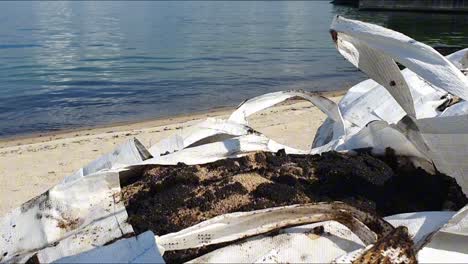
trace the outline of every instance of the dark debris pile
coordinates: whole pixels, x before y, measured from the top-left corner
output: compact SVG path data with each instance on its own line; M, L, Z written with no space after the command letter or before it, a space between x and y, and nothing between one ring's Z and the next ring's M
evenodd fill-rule
M153 166L146 168L141 176L122 188L122 194L129 216L128 220L137 234L149 230L159 235L175 232L221 214L240 211L247 211L301 203L342 201L361 209L374 212L381 216L407 212L451 210L456 211L463 207L468 201L455 179L440 173L430 174L409 164L404 158L395 156L390 149L384 157L374 157L365 152L353 155L330 152L319 155L286 155L283 150L276 153L255 153L241 158L221 160L210 164L189 166L182 164L174 166ZM183 259L171 259L172 254L164 254L166 260L178 261Z

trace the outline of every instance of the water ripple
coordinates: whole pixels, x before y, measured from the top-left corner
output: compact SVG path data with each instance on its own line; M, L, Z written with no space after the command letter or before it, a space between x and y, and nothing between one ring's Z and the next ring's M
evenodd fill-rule
M464 15L379 12L366 12L347 7L333 6L326 1L282 2L151 1L147 2L104 1L10 2L6 1L0 10L0 101L0 137L42 131L48 131L188 113L218 106L233 106L246 99L263 93L287 89L334 90L347 88L365 77L338 54L328 32L330 22L335 14L372 22L398 30L418 40L433 44L465 47L468 42L468 21Z

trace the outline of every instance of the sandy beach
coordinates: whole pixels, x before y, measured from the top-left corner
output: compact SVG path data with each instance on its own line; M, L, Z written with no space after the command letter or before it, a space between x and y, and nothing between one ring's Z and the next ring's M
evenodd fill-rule
M131 138L135 137L147 147L172 134L189 127L209 117L227 118L233 109L218 109L209 112L127 124L121 124L110 126L26 137L14 139L8 139L0 141L0 179L1 183L0 216L4 214L37 195L42 193L62 180L66 176L100 156L110 151L116 146ZM302 101L292 101L255 114L250 118L251 124L254 128L279 142L293 147L306 149L310 147L317 129L326 117L323 113L309 103ZM331 99L338 102L341 97L335 94Z

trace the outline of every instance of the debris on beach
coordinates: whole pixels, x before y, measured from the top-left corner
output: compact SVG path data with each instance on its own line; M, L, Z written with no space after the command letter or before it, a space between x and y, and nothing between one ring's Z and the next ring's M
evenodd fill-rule
M366 211L372 212L381 217L406 212L435 211L457 211L467 204L468 200L452 177L438 173L432 175L407 163L402 163L403 157L391 156L391 152L381 160L366 153L355 155L328 152L321 155L288 155L283 151L276 153L263 152L251 154L240 158L220 160L213 163L189 166L182 164L171 166L153 166L146 168L141 176L129 185L122 187L122 198L129 216L128 220L137 235L150 230L154 233L160 235L176 232L217 216L235 212L244 212L281 206L322 202L341 201ZM207 249L199 251L167 252L164 256L165 260L171 263L177 263L197 257Z
M350 88L338 104L318 93L299 91L284 91L262 95L243 102L227 119L210 118L188 129L180 130L147 149L136 139L130 140L67 177L60 183L0 219L0 263L35 261L40 263L125 262L233 262L410 263L434 261L468 262L468 199L468 162L468 79L465 75L468 64L468 48L444 57L435 50L400 33L378 26L337 16L330 27L332 42L346 59L371 78ZM249 123L249 116L292 98L305 100L314 105L328 116L317 132L311 149L301 150L279 143L254 129ZM398 63L406 68L401 71Z
M190 166L183 164L172 166L151 166L145 169L140 177L132 183L122 187L122 198L129 216L128 220L137 234L150 230L159 235L175 232L222 214L235 212L256 210L287 205L336 201L341 201L365 210L374 212L381 217L406 212L435 211L457 211L467 204L468 200L454 179L446 175L438 173L432 175L409 164L398 163L397 157L388 155L382 158L385 162L366 153L353 155L329 152L318 155L287 155L283 150L277 153L261 152L234 159L226 159L211 163Z
M369 263L402 263L413 264L417 263L416 255L413 248L414 246L413 242L408 233L408 229L404 226L400 226L395 229L391 233L379 240L370 248L364 251L353 263L360 263L364 264Z

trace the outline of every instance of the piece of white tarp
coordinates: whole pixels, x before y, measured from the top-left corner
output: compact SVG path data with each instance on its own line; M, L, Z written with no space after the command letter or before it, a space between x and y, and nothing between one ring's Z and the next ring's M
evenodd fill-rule
M465 100L468 93L468 80L461 71L466 65L468 49L463 50L444 58L430 47L415 41L399 33L370 24L337 17L333 23L331 29L336 31L337 46L341 53L357 67L362 68L359 63L360 55L368 56L369 50L396 60L406 66L420 77L408 73L408 77L412 77L411 86L407 87L412 91L426 91L425 95L419 100L414 101L417 110L423 112L423 116L416 114L415 118L407 118L405 124L399 124L392 126L387 123L370 123L336 149L350 149L362 146L368 146L382 150L386 146L394 148L398 154L414 156L426 158L435 165L438 170L455 178L465 193L468 193L468 167L464 158L468 153L468 117L464 101L449 107L442 113L436 111L441 104L433 96L437 93L426 93L431 90L420 82L418 87L418 79L422 77L435 88L444 90ZM443 237L438 240L431 240L432 246L426 246L419 255L419 261L426 262L437 254L446 258L434 258L438 261L445 261L453 257L453 261L461 261L466 262L468 258L466 248L460 249L455 246L465 242L468 232L464 228L460 228L461 237L451 237L452 245L443 238L445 234L442 230L434 238ZM353 108L347 103L348 111L361 112L361 117L355 118L352 123L359 126L376 116L387 122L397 122L395 112L379 111L375 107L365 111L363 107ZM387 70L368 66L366 61L363 65L364 71L379 82L380 74ZM467 215L459 211L459 216L452 219L458 228L468 221ZM363 102L362 106L366 106L373 101L353 93L348 99ZM368 82L365 88L359 89L363 94L369 94L381 87L372 87L372 82ZM400 86L398 91L405 95L406 86ZM403 100L399 99L386 87L402 106ZM342 111L345 121L347 117L346 111ZM340 46L340 35L345 44ZM426 102L421 106L416 104L421 101ZM399 78L398 74L393 73L394 78ZM381 109L391 109L387 106ZM365 121L360 123L354 120Z
M339 108L336 103L320 95L301 91L280 91L259 96L246 101L237 108L231 115L228 120L210 118L186 130L177 133L157 143L150 148L150 153L154 156L141 164L163 164L167 165L182 162L188 164L199 164L211 162L221 159L232 157L238 157L256 151L266 151L275 152L281 149L285 149L287 153L301 154L305 154L310 152L289 147L278 143L253 129L249 126L247 118L253 114L292 98L299 98L310 102L317 107L335 121L333 127L337 135L341 135L345 133L344 125Z
M221 242L234 240L233 244L224 247L213 251L190 261L190 263L279 263L287 262L302 263L329 263L341 256L356 251L356 256L364 250L369 243L364 243L350 228L335 221L324 221L317 223L297 226L283 229L274 235L260 235L264 232L258 232L258 235L236 243L235 238L242 237L245 233L237 236L233 239L229 239L230 233L223 239L217 239ZM420 247L430 235L442 227L456 212L419 212L417 213L408 213L395 215L383 218L395 227L406 226L410 237L414 240L416 247ZM235 215L234 226L235 232L250 230L241 220L248 215L243 213ZM202 234L196 232L197 236L208 237L207 241L211 236L209 230L219 222L207 220L206 229L200 228ZM268 216L266 210L259 210L255 212L255 217L261 219ZM171 240L174 235L169 235L161 244L173 242L179 246L178 240ZM193 229L183 230L178 233L189 234ZM220 226L216 228L231 229L226 227ZM331 214L338 211L330 210ZM347 257L342 260L351 258Z
M253 114L273 106L286 100L292 98L300 98L310 102L324 113L331 119L334 121L333 124L332 129L337 136L332 139L336 139L340 136L346 133L346 124L343 119L339 108L336 103L325 97L310 92L296 91L281 91L262 95L248 100L243 103L233 112L229 118L229 120L242 124L248 124L247 117Z
M340 34L346 35L358 40L363 43L369 48L390 57L410 69L428 82L444 90L465 100L468 100L468 80L456 66L431 47L423 43L417 41L403 34L377 25L349 19L340 16L336 16L331 25L331 30L337 31L339 39Z
M431 151L429 152L432 160L439 171L440 171L455 178L465 194L468 194L468 165L466 158L468 155L468 115L462 115L458 116L451 116L414 120L421 134Z
M299 98L311 102L335 121L332 129L334 130L336 135L343 135L345 130L340 111L336 103L322 96L308 92L296 91L281 91L267 94L250 99L239 106L231 115L228 120L213 119L212 118L195 125L189 129L175 134L166 139L160 141L149 149L153 157L139 164L151 164L172 165L182 162L189 165L206 163L215 161L221 159L239 157L255 151L262 151L275 152L281 149L285 149L286 153L293 154L306 154L312 152L292 148L276 142L248 126L247 117L253 114L291 98ZM332 146L323 147L323 150L331 150L336 143Z
M346 133L348 138L357 133L372 121L381 120L395 125L407 114L399 104L410 104L405 98L409 98L407 91L409 89L414 105L416 118L426 118L435 117L441 114L438 107L448 102L452 96L448 93L451 89L449 84L436 87L437 79L455 74L460 82L464 83L468 80L459 70L464 67L462 62L468 55L468 48L448 56L441 62L441 55L434 51L428 54L424 55L419 52L413 52L413 45L425 45L414 40L410 43L404 41L407 37L397 32L393 35L389 33L394 31L362 22L336 17L330 29L336 32L335 38L338 50L351 62L359 68L364 67L366 73L375 78L383 78L398 79L403 76L407 84L402 86L385 87L370 79L362 82L351 88L338 104L345 123L349 122ZM388 70L395 67L389 62L390 66L385 67L377 58L367 58L369 51L376 56L385 56L386 60L389 58L400 62L396 47L399 47L399 52L405 55L407 60L413 63L402 63L409 67L400 73ZM319 129L312 146L316 148L330 142L331 136L335 134L331 129L334 120L328 118ZM378 39L385 39L385 35L391 39L394 35L400 37L391 46L378 47ZM420 67L427 67L431 70L438 69L427 81L416 74L421 72ZM462 108L456 104L444 110L449 114L460 113L457 109L450 110L451 107ZM450 67L440 68L441 63ZM430 57L434 55L437 59L431 61ZM380 49L389 49L392 51L385 52ZM400 100L396 100L392 95L396 96ZM380 79L381 84L387 84ZM357 23L360 27L354 27ZM391 88L391 94L387 88ZM394 95L399 92L403 94Z
M165 156L184 149L221 141L225 140L227 145L232 142L231 138L245 138L250 135L256 136L260 139L263 135L249 127L247 118L251 115L262 110L280 103L291 98L300 98L308 101L317 107L335 121L333 129L336 130L336 134L340 135L344 133L344 126L338 106L332 101L322 96L308 92L296 91L280 91L259 96L248 100L240 105L231 115L228 120L223 120L211 118L192 127L160 141L150 148L150 153L156 158L152 161L156 161L158 156ZM238 152L243 151L239 148L235 148L231 150L227 148L227 152ZM228 156L217 151L215 155L224 158ZM293 148L289 148L291 153L297 152ZM262 148L257 150L269 151L268 149ZM160 159L165 162L169 157ZM210 153L209 156L214 156Z
M43 194L25 203L21 207L14 210L0 220L0 247L1 253L0 262L24 262L36 253L40 263L48 263L66 256L73 255L99 246L133 232L132 227L126 222L127 213L123 204L120 200L120 185L118 173L110 172L103 172L89 175L72 182L65 182L55 186Z
M364 247L365 245L349 228L335 221L326 221L318 223L288 228L282 230L276 235L260 235L235 244L224 247L206 254L188 262L190 263L329 263L339 256L351 251Z
M451 62L426 45L411 39L399 33L378 26L343 18L338 16L334 20L331 26L332 34L339 50L349 61L387 89L409 116L413 116L414 126L407 126L405 131L392 128L389 124L396 124L405 114L386 111L396 105L391 100L386 102L379 99L383 94L378 86L374 86L372 82L363 83L367 87L360 89L368 96L351 96L354 100L345 104L349 110L342 111L344 119L351 118L351 122L358 127L362 127L358 132L344 140L343 144L336 146L335 150L349 150L366 147L373 147L375 153L382 153L388 147L393 148L397 154L423 158L435 163L437 169L455 178L465 193L468 193L468 167L464 161L464 156L468 155L466 143L468 138L468 115L459 113L465 109L463 105L449 107L445 112L444 118L435 111L441 101L437 102L437 92L424 84L424 81L431 83L441 89L465 99L468 94L468 78ZM424 108L414 102L418 109L431 114L426 118L412 114L408 104L413 104L413 100L408 100L408 94L412 91L426 102ZM395 70L396 65L394 59L408 67L406 79L411 79L411 88L407 85L399 85L402 76L399 70ZM461 67L465 56L460 51L448 58L457 61ZM369 123L373 117L377 117L386 122L376 121ZM360 113L360 116L346 115L349 112ZM424 78L423 83L414 73ZM414 138L408 138L408 134L412 134ZM387 85L390 79L393 85Z
M248 238L247 240L214 251L191 261L195 263L242 262L317 262L330 261L346 252L375 242L378 235L384 235L390 232L393 228L389 223L371 214L361 211L342 203L319 203L278 207L260 210L227 214L216 217L175 233L167 234L156 239L158 245L166 251L192 248L235 241ZM272 231L280 231L279 235L264 235ZM318 222L320 224L308 224Z
M96 248L92 250L79 254L63 258L56 261L53 263L165 263L160 253L157 248L154 235L150 230L135 237L121 239L112 244Z
M464 69L468 69L468 48L464 48L466 49L463 49L453 53L446 57L446 58L454 64L457 68L462 70Z
M201 247L203 246L222 243L262 234L290 226L333 220L345 225L357 235L362 242L366 244L375 242L377 238L377 234L369 228L374 228L385 234L392 230L392 226L385 221L369 213L363 212L343 203L330 203L305 204L270 208L256 211L232 213L218 216L178 232L167 234L157 238L157 243L167 251Z
M420 152L409 139L397 129L386 122L382 121L373 121L356 134L351 137L335 149L338 150L350 150L366 148L372 148L372 153L381 155L385 153L386 149L390 147L397 150L399 155L414 157L426 158L425 154Z
M395 99L408 115L412 116L416 116L412 97L406 81L396 63L391 57L368 46L368 42L361 41L359 37L355 37L348 31L345 33L332 31L333 34L338 34L335 39L338 51L349 61L355 66L360 69L376 82L385 87L390 94ZM333 24L332 25L332 30L334 29Z
M405 114L403 110L391 96L384 87L380 85L370 78L350 88L346 94L338 104L343 115L344 119L359 127L363 127L371 121L380 120L384 120L390 123L397 123ZM404 69L402 73L407 82L413 98L416 112L416 118L426 118L438 116L440 113L436 108L444 103L448 94L447 92L430 84L409 69ZM468 57L468 48L456 52L445 57L452 63L461 67L461 61L463 57ZM458 107L458 103L446 109L448 110L454 107Z
M163 262L160 252L164 253L164 244L169 249L175 248L167 245L172 243L178 249L196 247L207 244L221 243L248 235L249 225L253 225L257 227L255 234L257 235L213 251L190 261L190 263L260 263L283 262L308 263L314 262L328 263L340 256L359 249L364 249L367 244L362 242L348 227L335 221L326 221L282 229L275 235L263 235L268 229L260 228L262 224L256 224L251 218L252 213L237 213L229 215L233 225L223 229L233 229L218 240L212 240L213 227L217 228L223 224L227 224L225 215L218 218L224 218L220 221L211 219L199 224L205 228L198 228L202 231L193 233L193 228L186 229L179 232L156 238L159 242L159 246L155 244L155 236L149 231L135 237L120 240L110 245L96 248L90 251L55 261L59 263L109 263L113 262L126 263L137 263L146 262L159 263ZM417 247L425 242L428 236L445 224L456 212L420 212L395 215L383 218L395 227L400 226L406 226ZM279 220L266 209L253 212L256 218L267 218L274 222ZM180 243L181 236L190 239L186 236L197 236L193 240L203 241L202 243L194 244ZM289 214L290 220L297 219L298 214ZM327 211L332 215L337 213L337 208ZM313 214L319 214L325 211L316 209ZM284 208L295 210L296 206L289 206ZM284 212L278 211L274 214L280 214L284 216ZM366 217L366 214L358 213L362 217ZM350 213L357 214L354 210ZM231 236L238 231L236 236Z
M468 101L461 101L447 108L440 116L441 117L449 116L468 115Z
M404 226L408 228L408 234L413 240L416 249L420 248L426 243L428 238L436 231L446 224L456 213L451 211L429 211L425 212L421 212L405 213L384 217L384 219L395 227Z
M372 80L366 80L351 88L349 92L342 99L339 104L344 119L361 128L372 121L379 120L383 120L390 123L396 123L407 114L384 87L376 83ZM408 84L412 96L417 118L433 117L439 114L436 108L444 103L447 99L440 99L447 96L447 92L442 91L431 86L426 82L408 69L401 71ZM357 98L352 95L358 95Z
M81 168L71 175L65 177L63 182L70 182L78 179L85 176L104 170L115 169L121 167L125 167L133 164L137 164L151 157L150 153L146 149L137 139L133 138L133 139L128 140L114 149L111 153L106 154L98 158L87 165Z
M308 92L298 91L280 91L266 94L250 99L241 104L231 115L228 120L243 124L248 124L247 117L255 113L294 97L301 98L310 102L336 122L342 122L342 119L340 111L336 104L328 98Z
M458 263L466 263L468 260L468 206L466 206L458 212L454 217L449 220L447 224L434 234L430 241L418 254L418 260L422 263L441 263L445 262Z
M219 139L226 139L255 133L251 127L228 120L209 118L208 119L197 124L191 127L162 140L149 148L150 153L155 157L169 154L186 148L218 141L222 141ZM207 139L212 139L208 141Z
M148 159L140 163L140 165L147 165L151 164L156 165L175 165L178 163L184 163L188 165L203 164L216 161L222 159L239 157L251 153L259 151L274 152L283 149L288 153L293 154L307 154L309 151L300 150L283 145L272 140L263 135L251 134L247 135L228 139L219 142L215 142L202 145L195 147L188 148L169 154Z
M452 218L455 214L455 212L419 212L415 213L404 213L390 216L383 218L395 227L402 226L406 227L409 235L412 239L414 243L413 249L417 253L420 248L425 245L430 238L432 234L438 230ZM362 247L356 250L347 253L335 259L332 263L352 263L357 259L368 249L372 247L372 245L368 245L367 247ZM422 263L427 262L418 256L418 261ZM440 262L448 262L446 260Z

